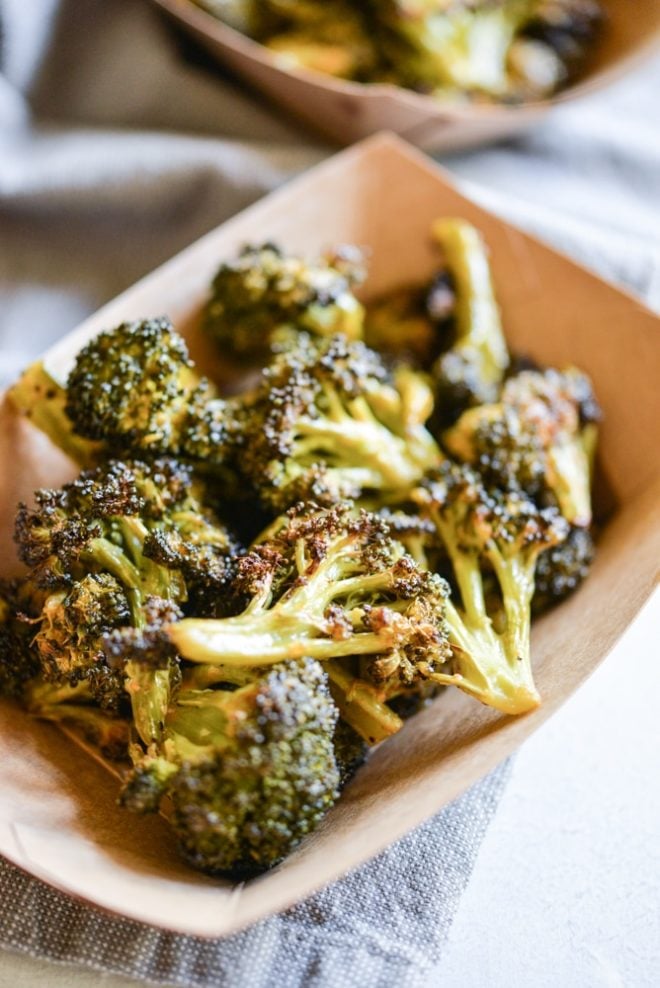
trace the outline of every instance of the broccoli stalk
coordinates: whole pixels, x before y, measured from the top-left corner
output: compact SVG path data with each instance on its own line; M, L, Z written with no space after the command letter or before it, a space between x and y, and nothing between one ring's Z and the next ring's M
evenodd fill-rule
M30 683L25 693L24 699L28 712L35 717L71 728L96 747L104 756L113 760L124 760L129 752L130 732L130 722L101 709L94 705L93 698L86 683L81 681L76 687L67 684L57 685L52 683L35 680Z
M289 854L306 835L313 831L337 797L340 780L333 741L338 714L328 691L326 678L319 664L307 658L272 667L264 677L234 691L210 690L181 691L167 713L162 740L142 754L134 749L135 767L122 792L122 804L138 813L157 810L164 795L169 797L172 807L170 819L185 858L196 867L211 873L229 873L239 878L269 868Z
M97 461L102 448L101 444L82 437L75 432L73 424L66 411L67 395L66 389L48 372L41 361L30 366L8 392L9 399L16 409L26 416L35 427L39 429L59 448L76 463L83 467L90 467Z
M265 543L254 547L238 564L238 588L249 602L238 616L215 620L189 618L171 626L168 633L178 652L190 661L227 666L263 666L304 655L323 660L362 655L376 655L394 650L405 659L442 647L442 612L445 590L443 580L420 570L401 545L390 537L388 527L375 516L365 512L357 516L346 506L323 510L308 505L290 512L288 522Z
M381 691L373 684L352 674L340 661L330 660L324 664L330 683L330 690L342 718L370 745L378 744L394 734L402 727L403 721L380 697Z
M456 219L445 219L435 222L433 229L435 237L442 247L455 295L454 310L455 338L453 346L438 358L432 369L439 409L446 419L453 420L467 407L496 400L509 363L509 356L502 328L499 310L495 297L486 247L478 231L467 222Z
M524 497L516 494L486 493L477 475L448 463L417 495L427 514L434 522L448 554L462 603L461 608L447 599L445 614L448 637L454 651L449 671L430 671L428 679L443 685L453 684L504 713L519 714L536 707L541 701L533 681L530 646L531 603L534 592L534 573L540 553L566 538L569 529L565 521L554 509L540 510ZM491 566L500 593L505 620L503 629L496 631L487 608L483 572L485 566Z

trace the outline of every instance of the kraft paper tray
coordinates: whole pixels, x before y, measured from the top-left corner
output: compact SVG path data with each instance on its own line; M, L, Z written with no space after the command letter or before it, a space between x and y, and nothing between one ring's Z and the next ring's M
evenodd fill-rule
M293 251L311 252L342 241L368 245L372 251L368 294L430 274L437 262L429 235L429 223L441 214L462 216L480 227L491 249L494 276L511 348L553 365L576 364L591 373L605 413L599 459L598 499L608 514L592 574L576 595L534 625L534 671L544 702L538 710L518 719L497 714L457 691L449 691L372 754L322 826L288 861L267 875L239 887L199 875L179 862L166 823L158 818L136 818L115 806L117 781L52 726L32 721L13 706L0 704L0 853L22 868L54 886L104 908L158 926L206 937L222 935L294 903L367 859L444 806L505 758L568 698L604 658L653 589L660 552L660 321L638 302L464 198L439 169L395 137L375 137L325 163L213 231L100 310L47 354L47 366L63 380L78 348L95 333L125 320L167 312L188 338L201 366L213 369L195 328L200 308L217 263L248 241L277 240ZM73 466L5 402L0 409L0 559L5 570L12 566L11 525L15 502L40 485L58 483L76 474Z
M580 79L553 98L520 106L445 106L433 99L393 85L351 83L309 70L287 68L265 47L247 38L188 0L152 0L208 50L214 58L265 96L317 132L345 146L384 129L394 132L426 151L449 151L471 147L518 133L542 117L548 110L602 86L626 71L660 45L660 0L602 0L608 21Z

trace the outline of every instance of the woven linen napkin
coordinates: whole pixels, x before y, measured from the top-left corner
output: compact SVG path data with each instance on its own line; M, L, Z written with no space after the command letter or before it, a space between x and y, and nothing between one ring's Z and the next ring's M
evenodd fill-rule
M25 363L108 299L200 235L329 152L214 71L210 73L145 2L125 0L0 0L0 384L9 382ZM127 920L109 918L56 892L0 860L0 947L172 985L273 987L436 984L441 949L509 771L505 765L440 814L363 867L294 908L225 939L212 942L167 934ZM551 240L652 301L659 301L660 134L652 126L660 63L615 90L571 108L528 137L468 157L458 156L445 162L482 202ZM627 122L622 132L608 126L611 111Z

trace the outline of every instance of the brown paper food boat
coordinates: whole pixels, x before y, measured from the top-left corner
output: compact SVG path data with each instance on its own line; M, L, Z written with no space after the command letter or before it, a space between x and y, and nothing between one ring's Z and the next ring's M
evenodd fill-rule
M603 0L608 24L579 80L553 98L516 107L496 105L447 107L428 97L392 85L351 83L312 71L287 68L266 48L229 27L188 0L153 0L220 62L272 101L320 134L345 145L385 129L395 132L413 144L428 151L446 151L471 147L515 134L536 121L551 108L602 86L625 71L660 45L660 0Z
M508 755L573 693L606 655L653 589L660 553L660 321L641 304L464 198L435 166L394 137L383 134L341 154L216 229L96 313L46 355L47 367L62 378L80 346L95 333L125 320L167 312L187 336L198 361L209 369L208 355L196 334L198 312L218 262L248 241L277 240L291 250L311 253L338 242L355 242L372 248L369 294L429 275L437 262L429 235L430 221L441 215L462 216L480 227L489 245L508 338L513 349L554 365L576 364L591 373L605 413L599 462L599 511L605 522L594 572L575 596L535 624L533 642L535 673L544 704L537 710L519 719L500 715L457 691L448 691L372 755L318 832L281 866L253 882L238 886L199 875L180 862L164 820L136 818L115 806L116 780L50 725L35 722L9 704L0 705L0 854L44 881L106 909L159 926L206 937L225 934L295 902L364 861L455 798ZM5 570L13 564L10 531L15 502L39 485L63 481L76 471L6 400L0 414L0 559Z

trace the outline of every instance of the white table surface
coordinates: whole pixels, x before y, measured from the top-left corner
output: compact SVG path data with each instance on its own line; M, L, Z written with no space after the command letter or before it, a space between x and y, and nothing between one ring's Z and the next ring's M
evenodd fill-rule
M473 875L458 912L437 976L428 984L451 988L654 988L660 985L660 652L660 595L658 591L612 654L575 697L530 739L516 756L512 776L483 845ZM0 952L0 988L122 988L136 982Z

